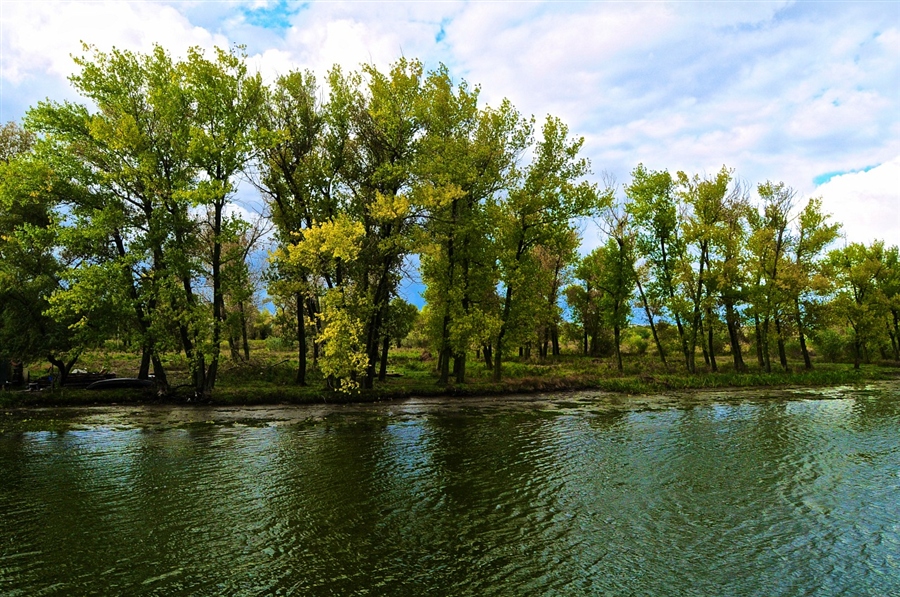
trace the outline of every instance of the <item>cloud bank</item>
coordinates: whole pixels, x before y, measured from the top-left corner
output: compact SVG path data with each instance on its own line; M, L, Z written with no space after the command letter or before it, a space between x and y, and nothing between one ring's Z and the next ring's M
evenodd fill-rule
M334 63L350 70L367 61L384 68L400 56L421 58L430 67L444 62L455 76L481 86L483 101L495 105L507 97L525 114L557 114L586 139L585 149L597 173L606 171L623 183L639 161L651 168L713 173L725 164L750 185L767 180L782 180L804 196L820 195L852 240L896 239L900 196L897 160L900 155L900 13L895 4L876 2L671 2L598 3L594 2L313 2L302 4L281 1L211 2L0 2L0 119L20 119L27 107L44 98L74 99L65 78L75 70L70 55L81 55L81 40L105 50L113 46L145 52L156 42L178 55L190 46L245 44L252 62L269 80L294 68L310 69L322 77ZM840 173L823 183L825 173Z

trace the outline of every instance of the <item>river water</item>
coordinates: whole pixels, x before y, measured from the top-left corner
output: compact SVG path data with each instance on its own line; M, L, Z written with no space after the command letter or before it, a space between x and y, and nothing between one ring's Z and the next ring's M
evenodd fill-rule
M588 393L495 399L411 400L374 405L244 408L111 407L68 410L7 410L0 414L0 595L603 595L678 596L739 595L900 595L900 383L881 382L862 388L701 393L636 398Z

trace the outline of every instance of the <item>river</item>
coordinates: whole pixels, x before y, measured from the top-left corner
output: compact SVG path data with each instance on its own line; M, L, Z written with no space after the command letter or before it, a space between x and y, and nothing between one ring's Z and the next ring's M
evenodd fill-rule
M105 407L70 409L9 409L0 415L0 595L473 595L638 595L883 596L900 594L900 382L877 382L865 387L704 392L642 397L589 393L455 400L409 400L371 405L225 408Z

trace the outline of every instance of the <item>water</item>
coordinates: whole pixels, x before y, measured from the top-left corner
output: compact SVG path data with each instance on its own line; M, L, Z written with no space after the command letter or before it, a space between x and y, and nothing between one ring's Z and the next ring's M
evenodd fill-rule
M865 388L812 391L714 393L637 399L588 393L499 400L404 401L384 405L222 409L136 408L0 411L0 595L705 595L897 595L900 585L900 383L886 382Z

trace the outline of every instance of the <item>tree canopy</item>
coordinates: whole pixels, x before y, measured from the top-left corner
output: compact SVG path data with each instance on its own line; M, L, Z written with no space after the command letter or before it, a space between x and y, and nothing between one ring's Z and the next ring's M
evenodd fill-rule
M809 343L824 347L843 342L857 365L876 352L900 359L897 247L880 242L833 247L841 231L814 197L803 203L786 183L765 181L752 190L725 166L712 175L654 170L638 163L626 184L598 183L582 151L584 141L552 114L540 122L519 113L508 100L491 107L480 102L480 88L453 77L445 65L430 70L417 60L400 59L385 72L369 64L352 73L334 67L321 83L309 71L289 71L268 85L249 69L241 47L207 53L195 48L178 60L158 45L147 54L85 47L70 82L85 103L43 101L29 110L23 124L7 123L0 133L0 358L54 363L64 377L83 350L115 337L142 354L138 377L154 379L161 393L171 390L165 359L179 353L189 362L192 395L209 398L215 387L223 342L229 341L232 359L250 359L248 337L263 294L275 305L286 338L296 343L297 384L306 384L311 365L329 388L350 392L385 380L389 353L416 325L434 353L437 383L464 383L473 355L499 380L515 350L525 358L558 358L567 337L590 356L613 354L621 371L623 334L645 317L662 366L717 370L727 354L735 371L747 371L744 350L755 350L758 366L768 372L774 360L785 370L794 342L806 368L813 367ZM235 197L242 180L258 191L268 211L264 222L248 222L236 215ZM417 263L427 308L420 313L399 295L410 263ZM273 230L267 271L254 276L249 263L267 226ZM596 220L600 232L584 239L583 223Z

